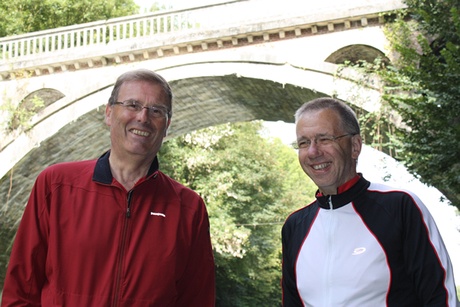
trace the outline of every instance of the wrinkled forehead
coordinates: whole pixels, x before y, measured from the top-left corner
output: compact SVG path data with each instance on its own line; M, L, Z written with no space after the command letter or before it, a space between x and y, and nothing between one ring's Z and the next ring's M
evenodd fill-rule
M117 100L125 100L129 99L138 101L145 104L153 103L158 104L163 104L167 105L169 103L169 99L167 94L161 84L155 83L149 81L141 80L135 80L131 81L127 81L122 84L118 93Z
M296 131L297 137L312 137L320 135L324 135L328 134L333 135L342 131L342 123L339 115L334 110L328 109L322 109L320 110L316 110L308 111L302 114L299 118L296 124Z

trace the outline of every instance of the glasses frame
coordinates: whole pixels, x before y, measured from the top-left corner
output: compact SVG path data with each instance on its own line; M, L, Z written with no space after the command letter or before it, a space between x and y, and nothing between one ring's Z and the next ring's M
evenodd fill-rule
M154 118L164 118L168 119L170 116L170 111L166 108L158 106L146 106L142 105L139 101L131 99L130 99L120 102L114 102L113 105L118 105L122 106L129 111L135 113L140 113L143 109L147 109L149 117Z
M302 140L302 145L297 142L293 142L292 144L293 148L299 150L304 149L308 149L310 148L312 143L314 143L317 147L322 147L327 146L331 144L341 138L348 136L353 136L358 134L356 133L348 133L343 135L335 136L323 135L314 137L312 142L312 139L307 139L303 141Z

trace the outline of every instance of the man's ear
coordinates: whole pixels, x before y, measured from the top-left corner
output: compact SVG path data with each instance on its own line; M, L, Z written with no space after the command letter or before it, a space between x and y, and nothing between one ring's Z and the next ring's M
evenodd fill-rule
M105 122L107 126L111 126L111 117L112 109L111 105L107 104L106 106L105 115Z
M355 135L353 136L352 137L352 158L356 160L357 160L360 154L362 147L362 139L360 135Z
M168 120L164 134L164 137L166 137L169 129L169 127L171 123L171 120L168 116Z

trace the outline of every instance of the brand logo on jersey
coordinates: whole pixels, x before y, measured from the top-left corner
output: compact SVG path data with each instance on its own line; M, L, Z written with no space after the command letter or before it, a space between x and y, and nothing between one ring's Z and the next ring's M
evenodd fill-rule
M165 214L161 213L154 212L150 212L150 215L153 216L158 216L165 217Z
M358 255L363 254L366 250L366 248L364 247L357 247L359 248L355 248L352 254L354 257L354 255Z

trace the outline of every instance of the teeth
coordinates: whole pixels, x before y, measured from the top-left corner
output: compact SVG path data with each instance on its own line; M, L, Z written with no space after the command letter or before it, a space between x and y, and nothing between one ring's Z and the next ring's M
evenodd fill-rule
M327 163L322 163L324 164L315 165L312 167L316 170L318 170L326 168L329 164Z
M131 132L137 135L144 136L146 137L150 135L150 133L148 132L143 131L135 129L134 129L132 130L131 131Z

